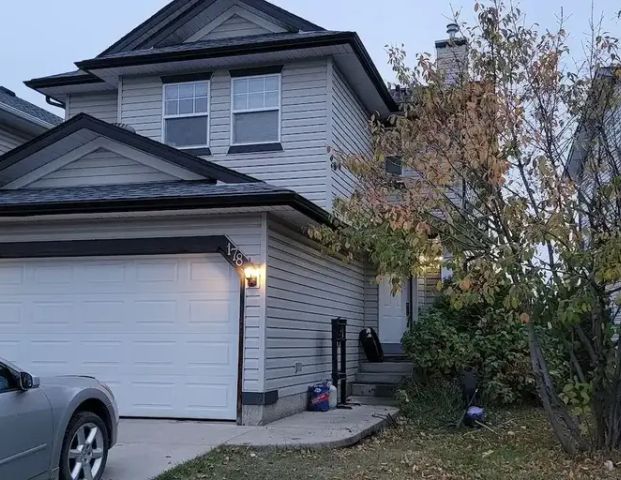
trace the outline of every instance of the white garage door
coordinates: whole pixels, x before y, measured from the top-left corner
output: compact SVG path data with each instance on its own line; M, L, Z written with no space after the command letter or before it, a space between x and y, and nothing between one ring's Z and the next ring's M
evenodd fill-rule
M0 355L41 376L64 374L93 375L112 387L123 416L216 419L236 419L237 398L239 303L239 281L236 273L220 255L167 256L16 260L0 262Z

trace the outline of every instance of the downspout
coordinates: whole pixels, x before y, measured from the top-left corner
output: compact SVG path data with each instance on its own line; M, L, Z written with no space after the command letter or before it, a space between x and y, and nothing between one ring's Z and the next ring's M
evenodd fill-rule
M64 102L54 99L51 96L47 95L45 97L46 103L50 105L55 107L64 109L66 108L66 104Z

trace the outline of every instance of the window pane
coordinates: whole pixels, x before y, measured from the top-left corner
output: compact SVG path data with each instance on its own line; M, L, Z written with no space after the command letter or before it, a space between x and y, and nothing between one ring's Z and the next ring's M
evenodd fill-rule
M208 102L207 97L200 97L195 99L195 113L207 113L208 109Z
M179 97L183 99L192 99L194 96L194 86L193 82L188 84L183 84L179 85Z
M165 114L168 115L174 115L178 114L178 104L177 100L173 100L171 101L167 101L166 104Z
M203 146L207 146L208 116L198 117L171 119L165 120L165 139L167 144L176 147Z
M195 88L195 95L198 97L207 97L208 95L208 83L206 82L197 82Z
M252 93L263 92L265 88L265 78L263 77L259 77L257 78L250 78L249 81L249 92Z
M279 111L272 111L270 112L240 113L234 114L234 118L233 139L234 143L253 143L274 142L278 142L278 132L279 128L278 121Z
M165 87L165 99L168 100L174 100L178 98L178 85L169 85Z
M268 91L278 91L279 89L279 77L271 76L273 77L267 77L265 80L265 90Z
M250 95L249 93L248 104L248 108L256 109L259 108L263 108L264 106L264 94L262 93L251 93Z
M279 96L280 96L279 92L267 92L265 95L265 107L278 107L279 105Z
M234 94L238 94L247 93L248 91L248 80L246 79L237 79L233 81L233 86Z
M241 109L246 109L248 106L248 97L245 93L241 95L236 95L233 97L234 101L234 109L238 110Z
M180 99L179 102L179 114L190 114L194 113L194 101L191 99Z

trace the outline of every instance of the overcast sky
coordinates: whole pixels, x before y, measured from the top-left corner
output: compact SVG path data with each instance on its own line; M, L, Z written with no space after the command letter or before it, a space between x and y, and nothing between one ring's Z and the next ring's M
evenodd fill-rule
M25 87L22 82L27 79L73 70L73 62L93 57L170 1L168 0L2 0L2 26L0 30L0 84L16 91L19 96L47 108L43 96ZM352 30L358 32L381 72L387 80L393 79L386 61L385 45L403 43L412 57L415 52L432 51L435 40L445 38L445 26L453 8L461 11L464 19L471 18L474 0L389 0L381 2L366 0L272 0L278 5L330 30ZM569 17L567 30L572 33L571 48L580 50L588 30L588 21L591 10L591 0L521 0L520 4L530 22L537 22L543 26L554 27L558 13L564 8L565 15ZM621 36L621 23L614 19L614 12L621 8L620 0L595 0L595 13L605 13L607 27L617 36Z

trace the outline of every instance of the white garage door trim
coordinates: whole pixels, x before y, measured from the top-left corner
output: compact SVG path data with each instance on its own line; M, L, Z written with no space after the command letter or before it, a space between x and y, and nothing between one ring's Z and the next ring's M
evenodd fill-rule
M1 260L0 266L0 329L8 333L0 338L0 352L37 374L54 374L65 373L92 374L109 383L116 392L123 416L219 419L233 420L237 418L239 389L240 282L236 270L219 254L56 258ZM221 347L226 344L228 349L225 356Z

